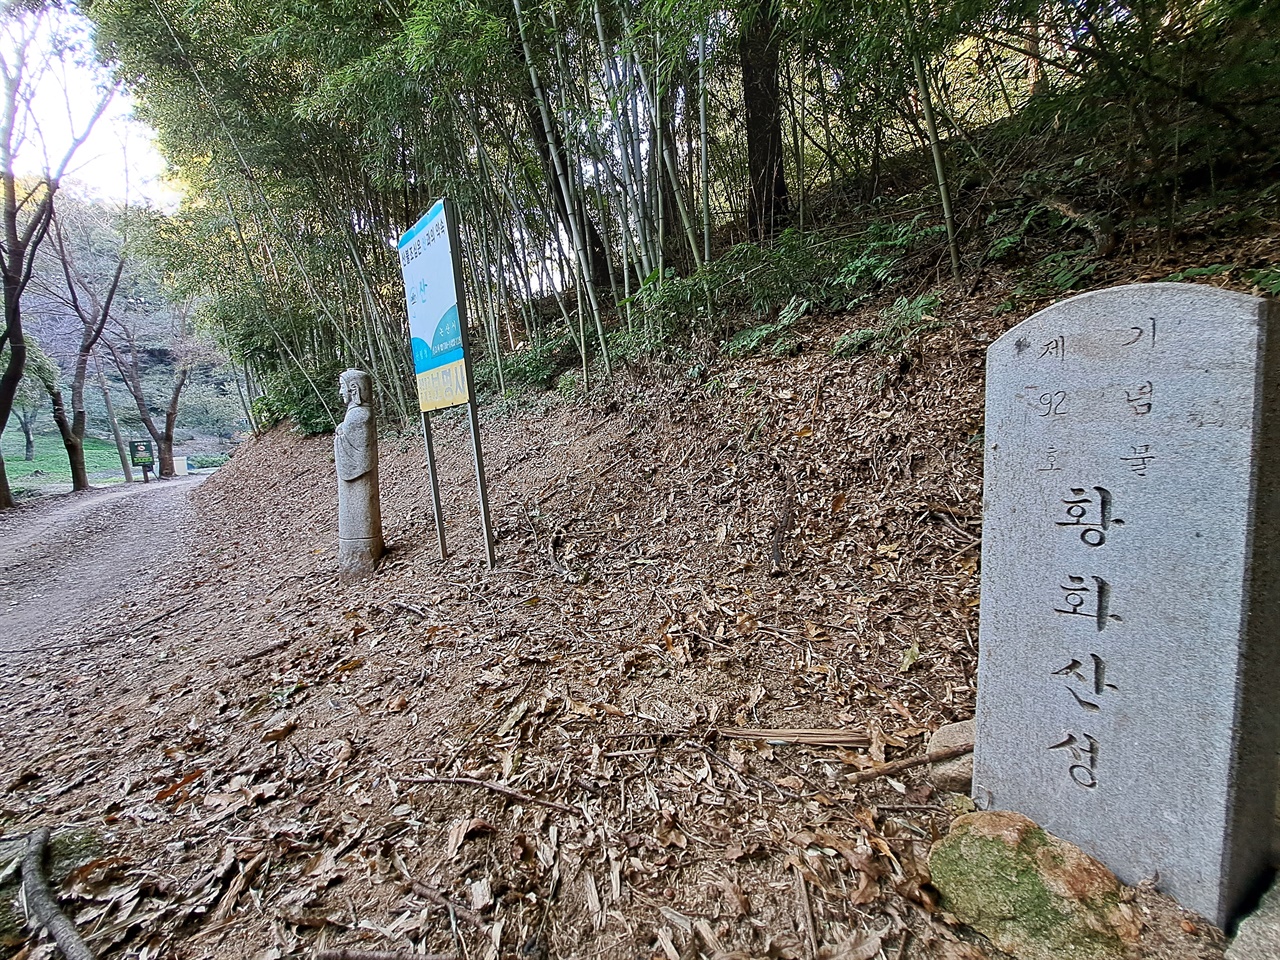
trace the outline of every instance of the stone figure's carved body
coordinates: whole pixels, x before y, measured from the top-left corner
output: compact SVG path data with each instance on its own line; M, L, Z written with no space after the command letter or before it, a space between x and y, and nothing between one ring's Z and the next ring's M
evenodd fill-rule
M339 571L344 578L356 577L372 571L383 551L378 473L376 418L370 405L371 383L368 374L358 370L347 370L340 376L340 395L347 404L347 415L335 431L334 449L338 486Z

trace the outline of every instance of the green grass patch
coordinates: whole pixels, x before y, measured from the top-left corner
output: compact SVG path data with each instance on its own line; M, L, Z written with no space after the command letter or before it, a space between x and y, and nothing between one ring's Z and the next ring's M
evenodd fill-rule
M723 349L727 356L735 359L754 354L768 346L768 352L775 356L787 356L799 351L800 341L790 329L795 319L784 310L782 315L776 320L749 327L739 331L728 340Z
M1273 296L1280 295L1280 266L1270 266L1258 269L1241 268L1237 265L1220 263L1201 267L1189 267L1171 274L1164 279L1168 282L1178 282L1193 281L1234 273L1263 292Z
M21 429L11 426L0 437L0 449L3 453L7 478L16 496L28 491L46 490L59 484L71 485L71 475L68 457L60 436L56 433L37 434L35 438L35 458L30 461L24 459L25 444ZM114 443L87 436L84 441L86 468L92 482L107 483L123 480L119 456Z
M708 333L723 341L724 354L733 359L766 352L778 357L793 354L802 347L802 339L791 327L803 316L847 310L898 282L900 260L913 249L937 241L942 227L929 226L918 217L908 222L875 222L853 235L832 235L789 228L768 244L745 243L736 246L688 277L679 277L669 270L665 277L654 271L632 298L638 324L656 341L663 342L696 333Z
M202 453L187 456L188 467L192 469L205 469L221 467L229 461L231 455L224 453Z

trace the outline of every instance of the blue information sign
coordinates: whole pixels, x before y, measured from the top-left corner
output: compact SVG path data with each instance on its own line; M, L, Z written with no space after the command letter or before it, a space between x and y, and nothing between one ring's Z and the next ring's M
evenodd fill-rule
M420 409L424 412L465 404L471 399L466 373L463 336L459 313L458 294L445 205L441 199L401 238L398 247L405 286L409 325Z

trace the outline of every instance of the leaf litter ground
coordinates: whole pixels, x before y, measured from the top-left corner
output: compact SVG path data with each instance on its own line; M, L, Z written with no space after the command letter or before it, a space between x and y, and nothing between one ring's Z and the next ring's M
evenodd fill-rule
M977 296L944 298L937 317L949 323L895 355L833 360L830 343L865 317L811 321L798 356L713 365L700 381L672 368L632 372L592 398L487 412L483 430L500 565L485 569L465 419L448 414L435 421L451 559L439 561L419 438L382 437L383 522L391 551L376 576L352 586L337 580L331 441L277 431L246 446L196 493L186 558L66 648L2 668L8 708L0 718L0 863L37 824L94 838L60 875L65 905L102 956L278 958L360 950L519 958L976 958L1001 956L940 911L925 866L929 846L968 801L934 791L925 767L860 783L857 775L883 761L921 753L930 730L973 714L981 508L982 374L986 345L1044 301L996 317L1006 290L994 279ZM1221 957L1222 934L1146 888L1133 899L1146 957ZM0 923L0 937L14 957L47 956L49 948ZM808 729L805 744L741 730ZM1149 271L1114 267L1105 282L1152 278Z

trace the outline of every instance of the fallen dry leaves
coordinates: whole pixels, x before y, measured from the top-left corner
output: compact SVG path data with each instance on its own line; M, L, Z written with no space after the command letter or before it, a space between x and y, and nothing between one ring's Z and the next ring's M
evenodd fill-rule
M918 768L858 784L860 770L921 751L930 730L973 713L981 476L982 374L985 346L1018 316L993 317L999 285L978 299L944 299L941 316L953 323L892 358L832 359L826 349L849 321L815 324L799 357L714 365L698 380L669 367L628 374L586 401L486 410L484 432L500 566L484 568L464 418L445 414L436 424L451 559L439 560L418 437L382 437L383 518L390 551L377 575L354 586L337 581L331 441L278 431L242 447L230 465L199 488L186 562L101 620L98 643L0 667L9 708L0 718L0 824L7 839L42 824L88 832L94 846L64 873L63 895L89 942L104 956L286 958L342 949L495 958L977 958L989 953L949 928L928 885L927 850L955 813ZM0 924L0 938L26 958L41 948ZM1213 932L1189 922L1182 934L1214 956Z

